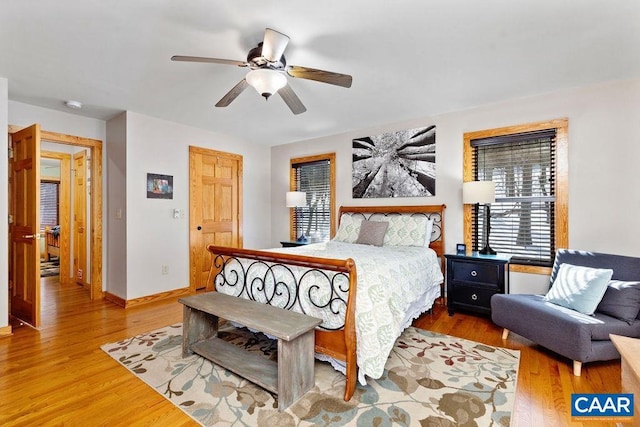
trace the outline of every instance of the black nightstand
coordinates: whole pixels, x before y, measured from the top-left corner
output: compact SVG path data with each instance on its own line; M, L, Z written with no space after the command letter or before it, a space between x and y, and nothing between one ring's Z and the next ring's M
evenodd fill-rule
M508 292L509 262L510 256L504 255L482 255L475 252L465 255L444 254L447 261L446 273L448 314L452 316L456 308L465 309L486 313L490 313L490 299L494 294Z
M310 242L306 241L304 242L294 241L282 241L280 242L283 248L286 247L295 247L307 245Z

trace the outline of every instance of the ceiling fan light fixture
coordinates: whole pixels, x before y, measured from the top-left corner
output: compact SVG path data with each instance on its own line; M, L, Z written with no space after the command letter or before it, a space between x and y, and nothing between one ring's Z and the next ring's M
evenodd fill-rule
M274 70L266 69L257 69L249 72L246 76L246 80L250 85L256 89L259 94L267 99L287 84L287 79L282 73Z

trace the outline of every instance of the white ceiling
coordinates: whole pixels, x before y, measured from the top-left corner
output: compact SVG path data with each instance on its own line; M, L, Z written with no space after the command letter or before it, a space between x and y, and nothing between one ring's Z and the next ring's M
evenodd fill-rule
M400 0L396 1L366 0L291 1L287 0L55 0L0 0L0 75L9 79L9 99L105 120L125 110L232 135L260 144L275 145L453 111L502 100L601 82L640 77L640 1L636 0ZM285 52L287 63L353 75L353 85L349 89L291 77L288 81L309 111L295 117L278 96L266 101L249 87L227 108L214 108L214 104L245 75L246 69L227 65L171 62L171 55L190 55L245 60L248 51L261 41L267 25L292 38ZM69 99L81 101L85 107L76 113L63 105Z

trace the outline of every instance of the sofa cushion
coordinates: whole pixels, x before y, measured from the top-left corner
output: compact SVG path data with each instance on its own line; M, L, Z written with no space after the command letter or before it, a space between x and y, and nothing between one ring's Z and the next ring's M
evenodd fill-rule
M593 341L605 341L610 340L610 334L633 337L638 337L640 333L640 322L636 322L635 324L631 324L611 316L597 312L591 317L596 321L588 326L591 331L591 336Z
M544 300L589 315L593 314L602 299L613 273L612 269L603 269L580 266L565 263L560 265L557 274L549 292L545 295Z
M598 305L596 311L597 312L606 314L631 324L635 321L640 311L640 282L635 282L611 280L608 285L605 293L601 301Z

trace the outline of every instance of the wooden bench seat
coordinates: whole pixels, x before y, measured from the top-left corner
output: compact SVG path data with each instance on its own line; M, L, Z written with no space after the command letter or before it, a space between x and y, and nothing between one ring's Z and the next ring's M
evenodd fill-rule
M297 400L315 385L314 370L314 328L323 322L322 320L291 311L216 292L211 292L178 299L183 305L183 358L196 353L264 388L278 395L278 408L281 412ZM277 363L256 354L250 353L217 337L218 327L218 318L223 318L278 338L278 354Z

